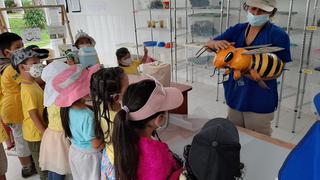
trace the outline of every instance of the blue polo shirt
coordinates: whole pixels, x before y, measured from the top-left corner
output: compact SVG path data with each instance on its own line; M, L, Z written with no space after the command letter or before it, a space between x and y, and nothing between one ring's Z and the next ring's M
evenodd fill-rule
M228 80L224 84L224 89L226 101L229 107L236 110L243 112L268 113L274 112L276 109L278 104L278 100L277 81L273 80L265 81L269 89L264 89L259 86L257 82L251 80L245 77L243 77L236 81L233 78L233 72L231 72ZM266 44L271 44L274 46L285 48L284 50L275 53L282 61L287 62L291 62L290 45L290 40L286 32L279 27L275 25L270 22L269 21L259 33L253 42L249 46L261 45ZM244 23L242 24L238 24L228 29L222 34L213 39L216 40L225 40L231 42L235 42L235 47L243 47L248 46L245 41L246 37L246 30L248 26L248 23Z

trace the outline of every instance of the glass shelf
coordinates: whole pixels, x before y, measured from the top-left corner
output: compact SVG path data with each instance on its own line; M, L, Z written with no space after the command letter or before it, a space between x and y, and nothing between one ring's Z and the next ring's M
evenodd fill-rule
M219 10L222 8L219 6L207 6L205 7L186 7L188 8L182 7L177 7L176 9L177 11L186 10ZM134 11L136 12L138 12L151 11L149 10L154 11L168 11L171 9L163 9L165 8L159 9L155 9L146 8L142 9L138 9ZM230 7L230 10L239 10L239 7ZM225 7L222 9L225 11L228 9ZM171 8L172 11L176 10L174 9L176 8Z
M289 12L287 11L277 11L276 14L281 15L289 15ZM292 15L294 15L298 14L298 12L294 11L293 10Z
M208 18L215 17L220 18L220 15L222 14L218 13L196 13L192 14L189 14L188 17L195 18ZM226 17L227 15L227 13L225 13L224 12L223 17Z
M164 31L170 31L170 29L166 27L165 28L155 27L157 28L144 27L140 27L136 29L141 30L149 30L153 29L151 30ZM177 31L185 30L186 28L187 27L183 27L181 28L177 28ZM172 29L173 33L174 31L174 26Z

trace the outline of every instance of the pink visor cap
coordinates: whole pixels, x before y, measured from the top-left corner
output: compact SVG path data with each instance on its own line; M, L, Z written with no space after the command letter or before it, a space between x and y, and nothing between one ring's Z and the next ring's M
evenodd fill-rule
M181 91L176 88L172 87L163 87L161 83L156 80L155 81L156 86L145 105L140 109L137 111L128 113L129 120L136 121L143 120L157 113L162 111L166 111L177 108L178 107L182 104L183 100L183 96ZM126 111L129 111L126 106L122 108Z
M67 69L57 75L52 81L53 87L59 94L60 95L56 98L55 103L58 107L67 107L71 106L74 102L84 97L89 94L90 90L90 81L92 74L96 72L100 69L100 65L98 64L93 66L89 68L84 68L82 65L78 64L77 65L73 65L71 66Z

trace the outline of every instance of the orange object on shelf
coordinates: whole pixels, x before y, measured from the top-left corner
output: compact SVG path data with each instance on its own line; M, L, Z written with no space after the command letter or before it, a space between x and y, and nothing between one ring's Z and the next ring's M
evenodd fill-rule
M173 43L169 42L167 44L166 42L165 48L172 48L173 47Z

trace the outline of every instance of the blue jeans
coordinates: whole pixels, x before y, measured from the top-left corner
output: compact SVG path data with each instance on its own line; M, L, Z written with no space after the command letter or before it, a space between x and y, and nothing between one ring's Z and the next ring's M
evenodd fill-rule
M65 179L65 175L61 175L54 172L48 171L48 180L64 180Z

